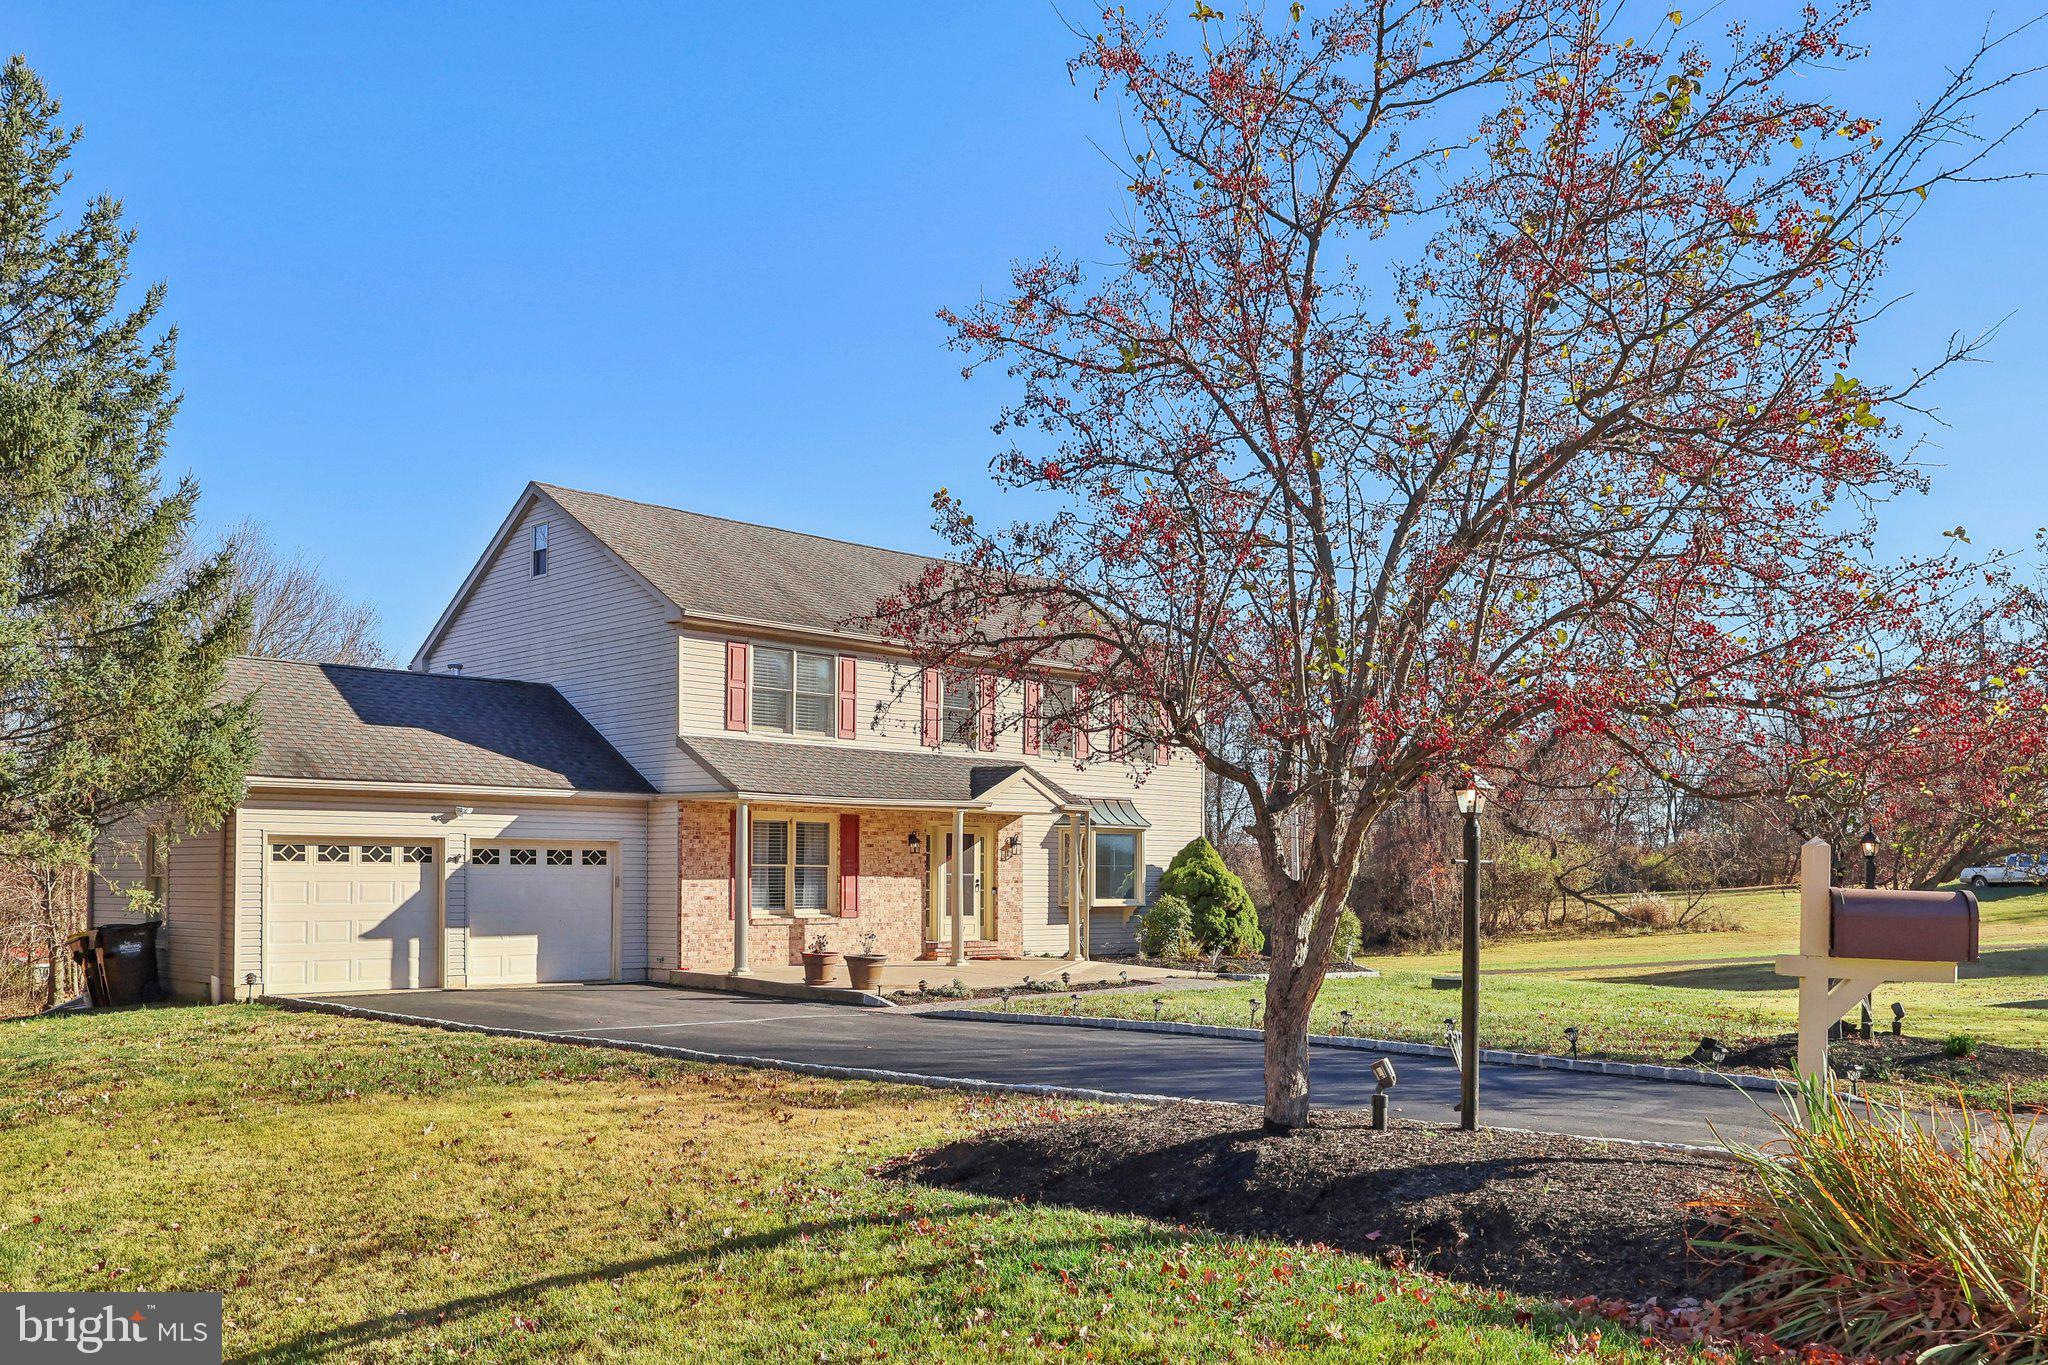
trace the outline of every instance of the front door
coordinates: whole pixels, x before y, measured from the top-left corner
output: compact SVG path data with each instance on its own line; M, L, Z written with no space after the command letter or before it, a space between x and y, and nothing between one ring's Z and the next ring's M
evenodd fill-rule
M952 938L952 910L956 899L957 874L953 856L953 831L947 826L933 826L927 833L926 843L928 864L926 938L933 943L950 943ZM963 940L981 940L991 936L987 929L990 889L986 884L983 853L986 841L980 833L970 830L965 835L965 865L969 888L967 920L962 927Z

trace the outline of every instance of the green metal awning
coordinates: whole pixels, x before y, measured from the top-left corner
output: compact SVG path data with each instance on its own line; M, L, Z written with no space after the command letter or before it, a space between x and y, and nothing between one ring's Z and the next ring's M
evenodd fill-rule
M1090 799L1088 817L1091 824L1101 827L1146 829L1151 825L1130 801L1118 798L1106 799Z

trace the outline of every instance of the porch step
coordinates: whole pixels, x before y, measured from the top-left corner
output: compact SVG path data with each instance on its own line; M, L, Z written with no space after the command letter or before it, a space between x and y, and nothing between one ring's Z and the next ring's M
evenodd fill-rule
M1010 952L997 942L981 940L967 940L963 945L966 957L970 960L1016 960L1019 955ZM916 961L934 961L951 955L951 942L934 942L927 940L924 949Z

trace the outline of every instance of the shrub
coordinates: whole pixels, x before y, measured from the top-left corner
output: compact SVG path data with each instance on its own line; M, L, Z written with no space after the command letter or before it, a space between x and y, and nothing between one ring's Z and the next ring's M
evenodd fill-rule
M1170 894L1182 898L1190 908L1192 938L1201 950L1240 954L1262 952L1265 938L1259 927L1256 909L1242 881L1227 867L1217 849L1204 837L1197 837L1177 853L1162 875L1159 890L1162 896Z
M1333 962L1346 962L1351 960L1359 948L1362 936L1358 919L1351 909L1347 907L1340 910L1337 926L1330 947L1329 960Z
M1656 893L1637 893L1630 898L1621 916L1625 923L1638 928L1651 929L1669 928L1677 923L1679 917L1675 907L1667 897Z
M1977 1041L1974 1036L1967 1033L1956 1033L1945 1038L1942 1046L1944 1054L1951 1058L1961 1059L1971 1057L1977 1049Z
M1147 957L1171 959L1189 956L1193 946L1190 935L1191 911L1187 901L1179 895L1161 894L1143 914L1138 929L1138 942L1141 950Z
M1781 1118L1782 1139L1766 1150L1736 1148L1743 1182L1703 1202L1714 1235L1696 1240L1697 1249L1742 1265L1750 1277L1723 1301L1735 1323L1762 1328L1784 1340L1820 1342L1858 1355L1953 1360L2048 1361L2040 1326L2048 1317L2048 1169L2032 1148L2033 1132L2008 1109L1988 1117L1961 1110L1924 1123L1895 1108L1876 1106L1861 1114L1824 1086L1809 1084L1802 1095L1811 1119L1805 1128Z

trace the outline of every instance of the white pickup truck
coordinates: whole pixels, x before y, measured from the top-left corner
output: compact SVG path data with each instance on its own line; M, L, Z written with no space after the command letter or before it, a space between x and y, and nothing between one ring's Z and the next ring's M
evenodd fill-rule
M1959 875L1959 881L1976 889L1996 885L2038 885L2048 882L2048 857L2035 854L2010 854L2000 862L1964 868Z

